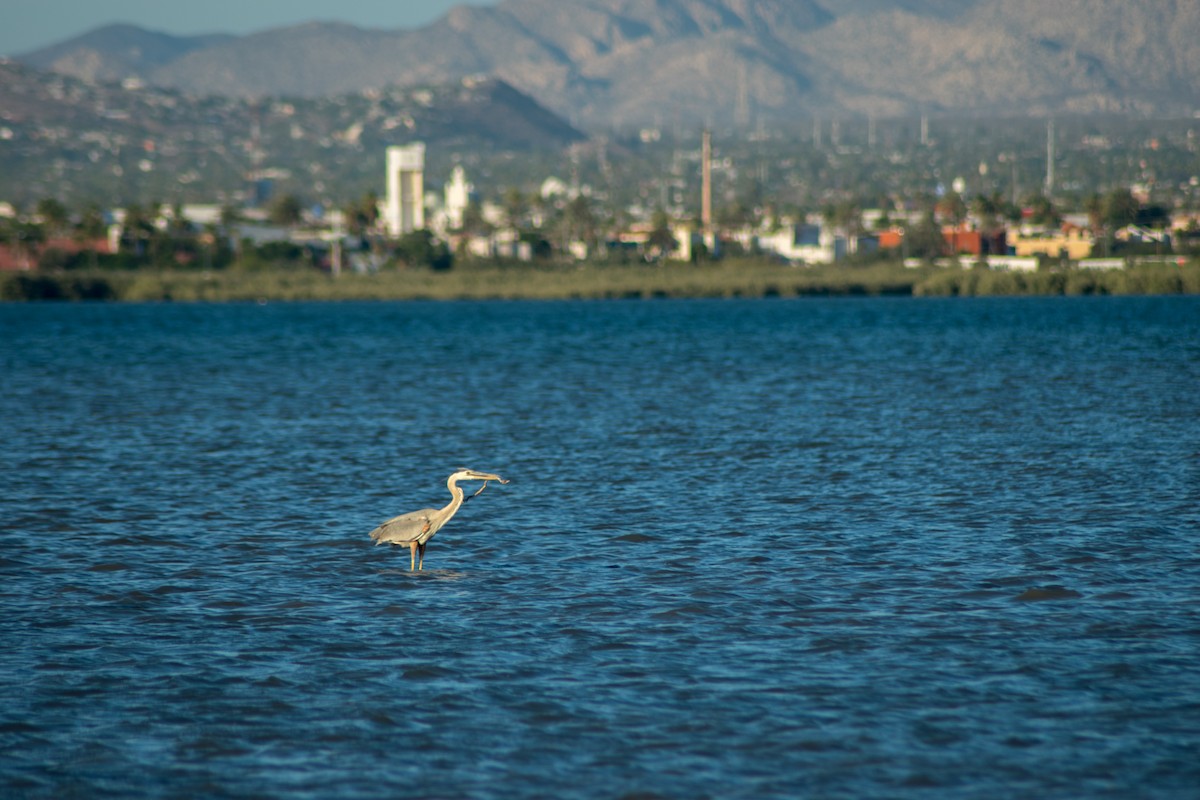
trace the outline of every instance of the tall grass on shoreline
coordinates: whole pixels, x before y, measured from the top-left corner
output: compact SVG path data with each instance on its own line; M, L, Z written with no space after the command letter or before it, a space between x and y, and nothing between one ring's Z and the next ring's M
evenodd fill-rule
M1042 271L1029 273L992 271L984 269L937 271L914 286L914 294L918 296L1038 296L1200 294L1200 265L1194 262L1183 266L1160 264L1139 265L1126 269L1098 271L1092 270Z
M939 296L1133 294L1200 294L1200 264L1148 265L1103 272L1074 270L1021 273L927 267L912 269L893 263L805 268L748 260L699 265L631 265L535 266L489 262L466 262L443 272L421 269L390 270L371 275L345 274L335 277L313 270L286 268L252 271L157 270L90 272L0 274L0 301L88 300L138 302L179 302L526 299L699 298L898 295Z

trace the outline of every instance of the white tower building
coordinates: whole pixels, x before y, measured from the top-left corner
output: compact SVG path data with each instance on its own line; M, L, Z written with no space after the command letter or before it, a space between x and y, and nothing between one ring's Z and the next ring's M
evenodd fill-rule
M389 235L396 237L425 227L424 202L424 172L425 146L422 142L410 145L388 147L386 153L386 195L384 211L384 221Z
M474 187L467 180L464 168L460 165L454 168L450 181L444 187L444 206L448 227L455 230L461 229L465 212L469 206Z

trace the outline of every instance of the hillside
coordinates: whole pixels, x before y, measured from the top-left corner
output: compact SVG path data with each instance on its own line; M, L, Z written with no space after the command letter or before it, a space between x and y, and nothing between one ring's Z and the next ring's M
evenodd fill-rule
M597 129L673 121L746 125L844 114L886 116L918 113L1023 114L1119 112L1187 115L1200 106L1200 4L1189 0L561 0L505 0L491 7L459 7L422 30L369 31L342 24L312 23L240 37L181 39L141 31L145 41L136 48L137 30L100 31L24 56L23 62L89 79L140 76L151 83L201 94L318 97L389 85L439 82L479 73L496 75L577 124Z
M312 99L300 98L257 101L244 98L191 96L175 90L134 84L97 83L0 61L0 184L5 185L5 200L25 200L41 196L98 197L115 202L190 195L211 199L220 193L241 191L256 175L267 176L281 189L314 196L333 191L381 190L385 147L420 140L436 145L436 169L449 170L446 159L498 152L558 151L585 138L569 124L511 86L497 79L478 79Z

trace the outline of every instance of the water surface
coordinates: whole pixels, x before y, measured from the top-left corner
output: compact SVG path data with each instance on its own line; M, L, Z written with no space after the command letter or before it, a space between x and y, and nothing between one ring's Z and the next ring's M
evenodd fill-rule
M840 797L1190 797L1200 782L1200 302L1195 297L295 305L0 306L0 476L0 788L6 797ZM424 573L408 573L408 550L373 546L365 534L387 516L448 501L444 477L462 465L510 477L470 502L429 545Z

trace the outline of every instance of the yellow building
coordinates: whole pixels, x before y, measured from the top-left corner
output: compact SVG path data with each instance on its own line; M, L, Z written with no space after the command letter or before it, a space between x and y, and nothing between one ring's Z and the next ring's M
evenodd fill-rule
M1086 229L1075 226L1064 226L1061 230L1032 233L1016 230L1009 230L1007 244L1013 254L1018 257L1029 257L1044 255L1055 259L1065 257L1070 260L1076 261L1089 257L1096 241Z

